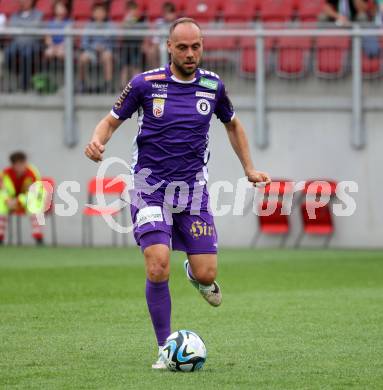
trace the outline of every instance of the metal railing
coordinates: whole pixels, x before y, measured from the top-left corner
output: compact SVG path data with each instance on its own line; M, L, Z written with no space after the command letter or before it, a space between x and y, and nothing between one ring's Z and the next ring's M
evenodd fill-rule
M204 66L221 75L238 106L256 110L256 143L261 149L268 146L267 112L274 110L305 110L309 109L346 110L352 112L351 144L356 148L362 148L365 144L364 111L383 108L380 91L371 92L371 99L367 103L363 91L363 80L369 78L380 80L383 73L382 64L382 47L378 48L376 61L370 59L375 71L368 71L368 61L364 64L364 40L373 39L382 40L383 30L370 26L355 25L351 28L300 28L293 26L281 28L258 24L250 28L211 27L204 29L205 45ZM3 27L0 31L0 50L2 60L0 80L0 95L21 91L49 94L56 94L63 90L65 114L64 140L66 145L74 146L78 140L75 119L75 95L85 94L90 95L117 93L129 77L136 73L165 63L169 60L166 47L167 30L133 29L83 30L69 25L63 30L56 31L45 28L24 29ZM49 58L43 43L44 37L59 34L64 37L64 55L55 59ZM107 51L86 51L81 42L85 36L109 38L111 44ZM29 43L27 54L23 57L9 49L15 37L33 37L40 45L33 49ZM350 47L328 43L330 51L318 57L318 49L314 41L324 37L348 38L351 42ZM281 37L294 37L298 40L309 37L312 41L308 47L291 44L287 45L288 55L283 56L283 45L279 47L278 43ZM343 89L351 85L351 92L334 102L323 97L336 91L336 85L342 85ZM341 70L331 69L333 59L341 62ZM302 96L301 100L295 101L292 96ZM283 88L285 99L280 92ZM317 93L321 98L315 100ZM310 99L305 97L311 93Z

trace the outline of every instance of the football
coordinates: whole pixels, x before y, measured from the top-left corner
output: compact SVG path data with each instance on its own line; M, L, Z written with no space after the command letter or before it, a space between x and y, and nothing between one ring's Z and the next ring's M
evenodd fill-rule
M164 361L168 369L172 371L176 371L189 372L196 371L202 368L206 360L207 352L204 342L196 333L188 330L180 330L171 334L167 339L161 353Z

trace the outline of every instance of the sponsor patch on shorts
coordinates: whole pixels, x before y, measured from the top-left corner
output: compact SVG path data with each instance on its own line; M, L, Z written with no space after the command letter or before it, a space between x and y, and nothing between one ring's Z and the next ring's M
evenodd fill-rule
M137 214L136 222L138 227L150 222L161 222L164 220L161 208L160 206L149 206L140 210Z

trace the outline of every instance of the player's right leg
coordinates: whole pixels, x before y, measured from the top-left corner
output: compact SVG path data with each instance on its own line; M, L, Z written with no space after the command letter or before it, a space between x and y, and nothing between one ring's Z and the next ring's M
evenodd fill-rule
M166 233L160 232L151 232L146 234L140 239L140 244L144 254L146 271L146 296L147 304L156 336L159 350L159 355L158 359L151 367L155 369L162 369L167 368L160 357L161 350L165 343L166 339L171 332L170 326L171 320L171 300L168 283L170 270L170 261L169 246L168 242L170 238Z

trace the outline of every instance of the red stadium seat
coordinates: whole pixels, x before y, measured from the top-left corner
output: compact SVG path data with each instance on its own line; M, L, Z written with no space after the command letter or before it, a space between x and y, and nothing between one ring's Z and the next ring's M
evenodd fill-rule
M325 0L298 0L297 11L297 16L300 21L308 22L312 22L317 21L319 14L322 12L324 4L325 4Z
M301 206L301 213L303 228L296 242L296 246L298 247L304 235L305 234L325 236L326 238L325 245L327 246L334 231L334 227L330 210L330 205L336 194L337 182L327 179L316 179L306 181L303 191L303 200ZM326 199L324 200L318 199L322 195Z
M374 79L379 77L382 76L383 72L383 38L380 38L380 52L378 56L374 57L370 57L364 53L362 55L362 69L363 75L365 79Z
M319 195L333 197L336 193L337 182L334 181L330 179L315 179L313 180L307 180L305 183L304 191L304 195L314 197L321 196Z
M223 9L222 11L224 20L227 22L240 23L246 22L250 22L255 19L256 13L256 8L257 2L254 0L232 0L230 1L225 1L223 4Z
M148 0L146 3L146 15L149 20L149 21L153 21L157 19L162 17L163 11L162 12L163 5L169 1L170 0L158 0L154 1L152 0ZM183 0L179 0L177 1L170 1L172 3L175 5L177 14L180 14L184 6L184 2Z
M255 245L261 234L272 235L282 235L283 239L282 238L281 246L283 245L286 239L289 232L289 225L288 216L283 214L281 201L272 200L268 199L259 204L258 208L258 212L259 230L253 241L253 245ZM273 211L270 215L261 215L267 210Z
M213 21L216 19L218 13L218 9L220 5L220 0L191 0L187 2L185 12L185 16L190 17L195 19L201 23L205 23Z
M126 0L112 0L111 4L110 5L109 16L111 20L116 21L122 21L124 18L126 11Z
M276 71L277 75L283 78L295 79L303 77L307 74L309 69L312 40L310 37L282 37L277 40L276 49Z
M36 3L36 8L42 12L44 20L48 20L52 18L53 14L53 4L52 0L38 0Z
M125 189L126 185L122 179L110 177L102 179L92 178L88 184L88 205L85 206L83 210L82 236L83 244L93 245L93 230L91 221L92 217L106 215L114 216L119 214L121 210L121 207L113 206L107 206L103 207L95 206L91 206L94 200L94 198L97 194L110 195L114 195L120 198ZM117 238L116 233L113 229L112 233L113 243L117 245Z
M327 236L326 245L327 246L330 238L334 231L334 227L329 205L324 203L318 208L318 203L312 202L304 202L301 206L301 212L303 227L303 234ZM314 215L313 219L310 218L309 209Z
M127 0L112 0L110 4L109 13L109 18L114 21L119 22L121 22L124 18L127 8ZM143 0L139 1L136 1L136 2L141 13L144 13L145 4Z
M240 70L242 75L248 77L248 76L253 77L255 76L257 70L256 63L256 53L255 38L250 38L246 37L241 39L240 43L241 51L240 66ZM271 66L271 53L274 42L274 38L265 38L265 59L266 73L270 72Z
M285 22L291 20L293 15L294 5L293 0L263 0L261 4L260 13L260 19L264 22Z
M13 14L19 11L19 2L17 1L4 0L0 0L0 13L1 13L5 14L8 19L12 14Z
M96 2L93 0L73 0L72 9L72 18L77 21L85 21L91 19L92 15L92 10L93 4Z
M319 37L316 42L315 65L315 72L318 77L330 79L343 77L348 70L348 65L350 42L350 38L346 37Z
M212 36L210 37L206 37L203 39L203 43L204 49L208 51L215 50L233 50L237 49L237 45L235 37L216 37Z

